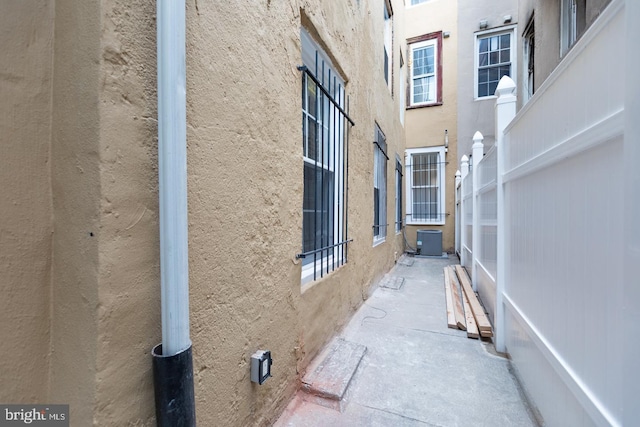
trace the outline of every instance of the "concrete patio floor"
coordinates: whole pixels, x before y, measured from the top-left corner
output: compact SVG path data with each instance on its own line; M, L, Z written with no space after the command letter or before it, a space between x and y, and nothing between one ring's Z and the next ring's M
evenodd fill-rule
M275 425L279 427L290 426L322 427L327 426L537 426L510 369L508 360L496 354L492 342L466 338L466 332L447 328L445 305L443 266L459 263L457 256L451 256L447 259L411 258L403 257L384 279L388 287L378 287L350 321L339 337L349 342L366 346L367 350L349 384L342 406L342 412L313 403L307 394L300 390Z

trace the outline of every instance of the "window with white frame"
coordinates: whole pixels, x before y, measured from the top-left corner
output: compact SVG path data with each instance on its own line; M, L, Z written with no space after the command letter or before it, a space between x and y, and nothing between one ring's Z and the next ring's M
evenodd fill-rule
M523 34L523 60L524 64L523 77L523 103L525 103L532 97L535 90L534 84L535 50L535 32L534 30L535 26L534 17L532 16Z
M405 166L408 178L407 187L407 197L406 208L407 224L444 224L446 216L445 207L445 146L431 147L411 149L406 149L406 162Z
M476 34L476 46L475 61L476 65L475 74L475 92L476 98L480 98L494 96L496 87L503 76L508 76L516 80L515 68L516 62L514 35L514 27L494 32L484 32Z
M575 43L579 37L579 34L583 29L585 25L585 17L586 7L585 0L561 0L561 25L560 50L561 56L565 55Z
M406 101L406 69L403 56L402 51L400 51L399 56L400 60L399 67L399 109L400 123L404 126L405 113Z
M302 72L303 168L303 223L302 252L296 256L302 259L302 284L318 279L346 262L347 231L346 226L347 179L346 138L349 124L353 124L345 108L345 98L344 81L336 71L328 56L313 40L306 30L301 29L301 35L303 66L299 67Z
M402 167L402 163L400 157L396 155L395 182L395 232L401 232L403 223L402 218L402 180L403 176Z
M393 31L392 10L389 2L385 0L384 11L384 74L385 80L389 89L392 90L392 43Z
M440 50L442 41L442 33L438 32L417 37L407 40L410 62L410 75L409 106L424 106L438 104L442 102L441 87L442 83Z
M387 196L387 163L388 157L386 153L387 149L386 138L380 129L376 124L374 144L374 183L373 187L374 211L373 239L374 244L380 243L386 239L387 229L388 226L387 221L386 204Z

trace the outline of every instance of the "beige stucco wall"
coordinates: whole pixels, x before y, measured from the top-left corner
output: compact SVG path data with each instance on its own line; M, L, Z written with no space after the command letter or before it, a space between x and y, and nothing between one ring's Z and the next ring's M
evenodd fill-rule
M393 252L400 250L400 238L390 232L386 243L372 249L373 201L373 143L374 121L378 121L389 141L389 150L402 151L402 132L397 123L398 111L384 83L380 58L357 53L382 51L382 11L361 3L269 2L241 9L236 5L210 5L201 2L189 8L188 58L190 239L193 332L196 378L196 396L199 422L205 425L268 425L274 421L295 390L307 364L364 300L372 282L393 265ZM350 97L350 115L356 123L349 136L349 236L355 240L349 247L349 264L302 290L300 284L301 263L294 258L300 250L301 233L302 179L300 108L300 72L295 68L302 63L299 35L301 22L320 42L344 72ZM270 348L274 357L274 377L260 387L249 382L249 357L257 348ZM393 197L388 198L388 217L393 214ZM389 167L388 183L392 184L393 172Z
M403 250L402 236L393 232L395 219L395 155L404 153L404 131L400 123L398 64L402 37L394 39L394 92L385 87L382 65L383 8L363 2L326 2L294 0L242 6L191 1L187 4L187 96L191 336L193 343L198 425L270 425L294 394L308 363L348 319ZM2 39L2 169L3 191L1 235L0 269L10 279L2 290L3 339L19 350L1 364L4 401L70 403L72 425L155 425L150 351L160 340L160 310L157 161L155 2L114 0L77 2L62 0L27 7L15 3L0 22L16 34ZM356 124L349 136L349 261L345 266L304 288L300 286L301 263L294 258L301 249L302 221L302 139L300 102L301 24L315 35L344 73L351 115ZM387 209L389 228L385 242L373 247L373 137L376 122L384 132L388 142ZM260 387L249 381L249 356L259 348L271 350L274 358L273 377ZM403 18L402 2L394 1L396 28Z
M70 405L72 425L90 425L95 407L95 374L96 370L98 311L101 307L98 295L99 241L101 237L99 204L100 196L100 120L98 108L101 83L99 79L100 37L100 0L77 2L70 0L55 1L54 83L53 92L51 171L54 225L51 324L51 355L49 401L55 403L66 403Z
M0 339L2 343L2 356L0 360L0 402L7 403L15 402L18 395L23 402L43 402L47 396L49 353L49 316L51 268L52 222L50 167L50 141L53 34L53 3L45 0L29 2L2 0L0 4L0 254Z
M99 64L100 166L100 193L99 203L100 221L98 282L99 294L96 369L96 407L93 417L97 425L154 425L153 381L150 352L153 346L161 341L158 215L156 63L155 2L103 1L100 15L102 26L99 36Z
M457 3L446 0L433 0L419 5L407 8L405 12L405 39L439 31L450 32L449 38L443 38L442 47L442 105L410 109L406 110L406 148L417 148L444 145L445 131L448 130L449 146L446 158L445 210L448 214L444 226L426 225L410 225L406 227L408 241L412 246L416 246L416 230L421 229L437 229L443 231L443 250L451 252L454 250L455 229L455 179L457 152L457 60ZM406 71L410 77L410 68Z

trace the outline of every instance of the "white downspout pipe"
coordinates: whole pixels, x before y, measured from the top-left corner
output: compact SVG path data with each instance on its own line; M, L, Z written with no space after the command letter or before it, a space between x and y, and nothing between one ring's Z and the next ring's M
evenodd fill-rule
M164 356L172 356L190 347L189 322L188 242L187 193L186 136L186 93L185 0L157 0L158 125L159 198L160 232L162 335L162 352Z
M192 350L189 332L188 232L186 134L186 9L185 0L157 0L157 53L159 200L162 342L152 349L156 420L158 427L172 427L176 426L195 427L196 423Z

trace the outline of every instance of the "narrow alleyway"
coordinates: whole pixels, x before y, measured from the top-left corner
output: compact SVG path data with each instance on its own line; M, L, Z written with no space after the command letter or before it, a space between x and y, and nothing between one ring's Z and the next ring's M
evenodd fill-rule
M464 331L447 329L443 280L443 266L458 263L457 256L447 259L403 258L381 282L381 284L353 317L337 339L365 346L366 351L348 386L342 405L342 412L312 402L311 396L301 391L290 404L276 426L470 426L536 426L505 358L496 355L491 342L469 339Z

